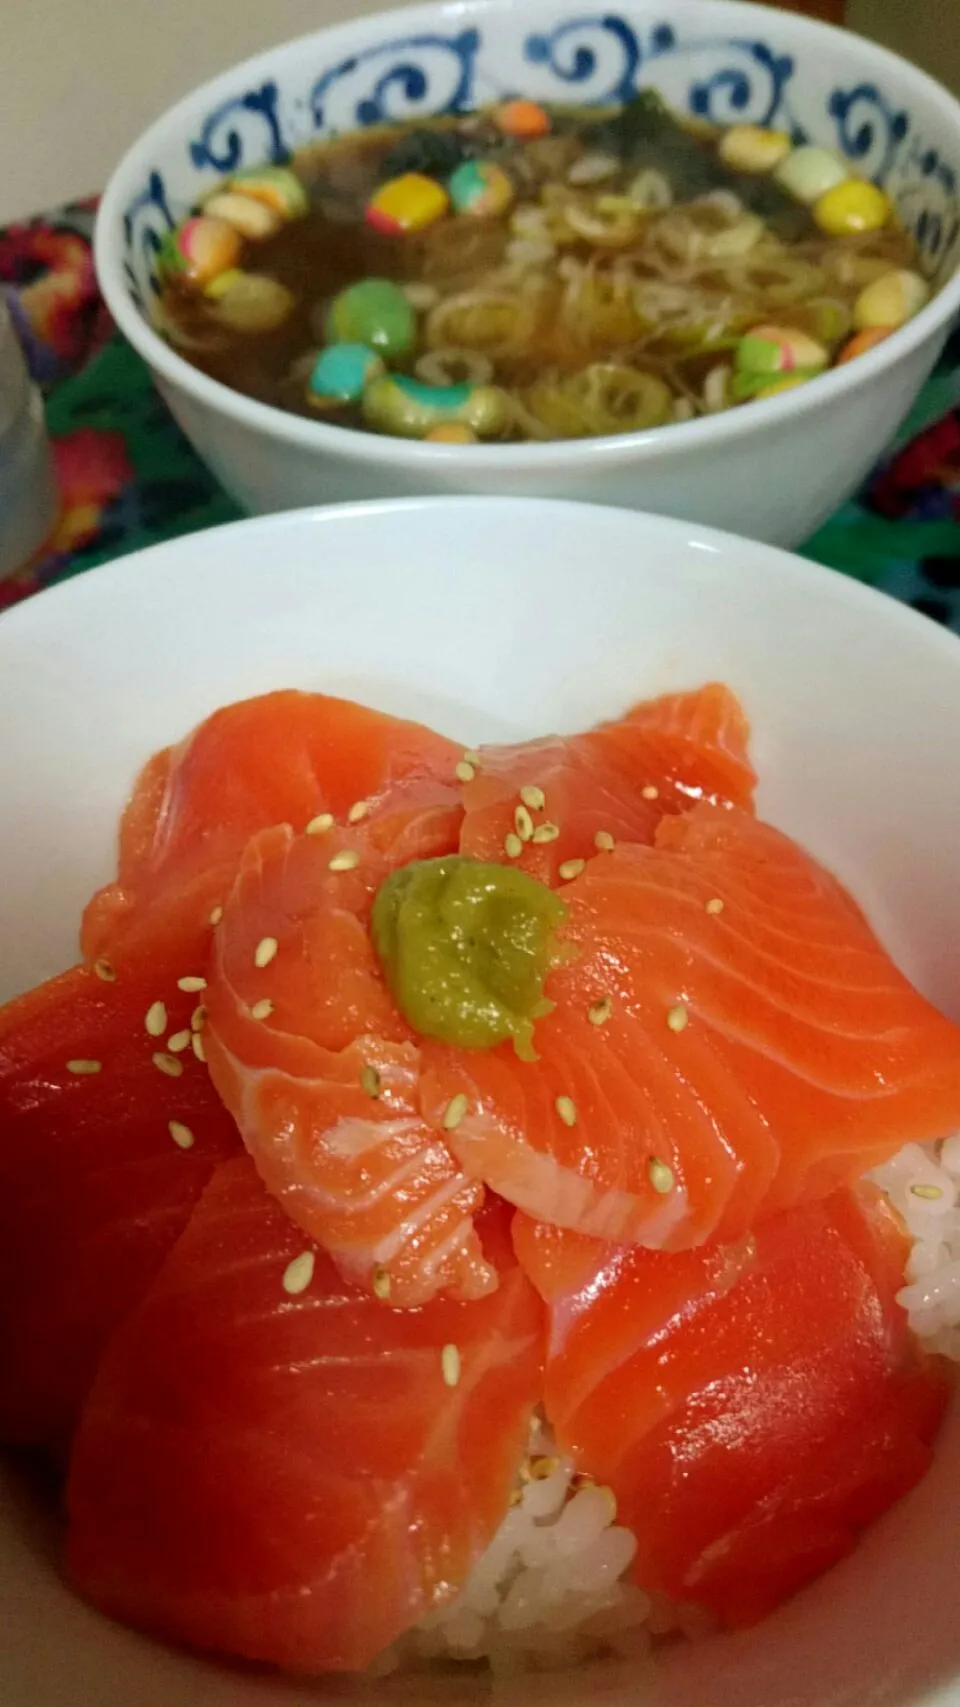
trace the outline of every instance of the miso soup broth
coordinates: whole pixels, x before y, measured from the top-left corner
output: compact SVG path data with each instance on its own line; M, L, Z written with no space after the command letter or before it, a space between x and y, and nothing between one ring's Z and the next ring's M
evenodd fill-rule
M634 432L754 403L852 358L888 336L923 306L929 295L912 238L898 226L890 199L830 149L792 143L787 134L746 125L720 129L680 121L649 91L619 110L546 108L525 100L424 124L383 127L310 146L284 166L245 171L224 182L170 236L163 250L162 330L188 360L234 390L284 410L351 428L440 442L543 441Z

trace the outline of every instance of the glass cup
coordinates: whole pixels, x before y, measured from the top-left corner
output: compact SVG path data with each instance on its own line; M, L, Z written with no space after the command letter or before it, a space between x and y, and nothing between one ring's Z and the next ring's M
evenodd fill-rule
M3 297L0 294L0 579L21 568L50 532L57 513L57 491L40 393L30 379L24 356Z

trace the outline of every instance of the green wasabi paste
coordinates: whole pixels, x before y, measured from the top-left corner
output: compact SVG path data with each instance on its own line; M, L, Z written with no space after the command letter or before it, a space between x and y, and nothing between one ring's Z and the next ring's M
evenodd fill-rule
M549 970L565 956L554 935L568 913L565 904L550 889L521 870L460 855L413 862L391 874L381 885L372 908L372 938L394 999L409 1024L420 1034L468 1049L488 1050L512 1037L518 1056L533 1059L533 1023L552 1010L543 990Z

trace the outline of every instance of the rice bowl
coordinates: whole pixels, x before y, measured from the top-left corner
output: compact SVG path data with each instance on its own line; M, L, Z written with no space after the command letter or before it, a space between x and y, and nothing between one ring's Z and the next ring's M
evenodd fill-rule
M725 1639L718 1644L712 1641L692 1644L680 1644L680 1649L670 1648L670 1652L657 1661L658 1673L663 1675L663 1687L672 1689L678 1701L683 1699L684 1677L689 1678L690 1700L704 1699L704 1678L718 1679L729 1675L729 1667L737 1666L738 1686L746 1691L755 1687L757 1700L766 1703L775 1698L773 1680L777 1677L796 1677L798 1673L812 1679L815 1675L833 1677L835 1688L844 1677L844 1668L851 1663L856 1652L854 1631L867 1615L863 1605L871 1606L870 1595L883 1594L886 1581L892 1589L894 1576L902 1563L897 1547L908 1544L911 1526L914 1521L937 1509L937 1502L943 1500L942 1483L935 1474L934 1480L909 1502L909 1509L896 1514L896 1521L885 1525L883 1534L878 1533L849 1569L845 1567L821 1587L823 1591L813 1591L775 1620L769 1629L749 1638ZM949 1001L950 975L949 966L937 955L943 934L943 914L944 898L942 889L937 893L936 918L921 909L914 912L921 894L934 892L936 866L930 846L917 848L912 857L922 875L918 888L907 897L897 893L892 875L894 866L885 871L884 859L898 862L902 857L902 841L898 850L892 845L889 829L885 835L877 834L878 861L865 887L862 876L857 880L856 849L863 831L863 814L885 814L888 808L882 787L878 786L893 763L902 781L896 822L901 825L911 823L911 814L921 812L921 792L926 786L921 777L897 765L897 737L893 737L878 758L878 768L871 774L872 756L872 742L856 746L858 774L866 786L866 792L860 799L854 821L847 819L845 830L836 805L850 785L850 775L843 752L830 751L829 745L822 747L812 779L811 794L802 802L794 798L792 807L788 796L777 807L775 790L773 799L764 806L768 814L775 813L792 830L810 839L821 854L828 858L856 883L862 892L868 887L871 910L876 910L899 955L903 957L923 985L947 1005ZM770 661L768 698L764 699L762 680L765 665L763 655L766 649L761 642L749 670L749 678L743 655L737 648L739 643L733 643L732 649L724 651L724 641L718 645L718 632L722 633L724 620L730 626L730 581L726 581L722 592L708 551L702 555L695 553L690 557L691 574L697 571L696 607L699 615L703 615L704 601L710 599L709 588L712 583L716 590L716 603L711 610L709 630L698 622L691 627L689 606L684 614L678 609L676 619L681 626L671 629L670 619L658 624L654 632L650 632L651 614L657 605L652 592L653 581L649 583L644 596L645 612L644 625L634 626L633 636L648 634L648 639L641 644L650 644L649 662L641 657L642 667L651 671L648 680L657 687L668 688L672 682L690 681L693 669L723 670L734 678L746 696L752 681L755 702L761 706L757 714L758 736L763 748L763 764L769 775L771 768L771 752L777 752L777 763L772 767L781 777L784 773L783 759L784 745L789 739L787 727L781 722L778 726L775 705L790 704L793 691L790 658L795 656L802 624L799 620L801 604L787 614L781 603L777 612L778 626L787 616L786 629L792 636L790 653L786 659L782 656L776 661L777 667ZM896 635L896 655L904 668L905 648L909 651L910 639L915 630L917 643L931 650L925 653L927 674L931 677L930 692L942 696L945 691L942 678L936 679L941 655L944 669L949 670L954 648L945 637L913 621L895 607L886 605L857 589L818 575L816 571L783 566L784 581L777 599L784 597L795 574L802 583L802 604L806 604L810 597L810 588L813 583L823 584L825 594L829 587L831 599L836 601L831 625L810 630L810 643L818 657L822 657L826 636L830 635L830 645L836 646L838 662L842 657L851 632L862 631L867 619L866 612L875 610L882 629L886 615ZM203 668L202 698L198 695L191 705L182 702L177 716L181 724L188 718L200 714L213 703L239 688L253 690L279 678L277 673L282 667L284 680L300 674L292 657L303 627L303 606L302 601L291 612L290 621L275 625L267 643L267 657L264 651L264 631L262 622L257 624L257 633L250 632L250 644L253 651L253 668L239 670L235 646L231 658L219 664L206 652ZM878 1653L891 1655L885 1644L896 1640L901 1666L921 1665L925 1661L940 1665L948 1665L951 1651L949 1641L945 1636L943 1645L938 1649L929 1624L914 1617L912 1634L922 1638L914 1648L905 1637L904 1625L891 1606L874 1625ZM195 1672L191 1662L171 1656L157 1656L153 1650L104 1630L104 1638L108 1637L112 1665L137 1664L138 1656L150 1656L150 1665L156 1667L152 1682L145 1679L134 1687L142 1688L148 1701L150 1688L161 1688L160 1680L180 1675L198 1680L201 1674L213 1692L221 1685L215 1677ZM50 933L51 928L61 931L61 947L52 947L52 938L47 934L47 948L37 955L36 948L21 963L27 979L51 965L51 952L56 956L52 965L63 955L69 940L69 918L73 904L66 894L59 916L52 910L45 910L45 918L34 916L26 929ZM405 696L395 694L386 701L399 709L424 712L427 708L424 702L424 692L440 699L445 694L454 707L467 705L463 690L455 685L458 679L462 682L462 665L457 662L448 688L441 684L408 690ZM875 732L878 707L889 701L889 668L896 668L893 652L887 652L880 641L875 637L868 655L876 658L878 696L871 707L862 713L868 721L863 724L865 734L869 725ZM586 692L575 705L569 697L570 687L566 686L566 720L568 727L573 721L600 713L610 704L610 682L593 686L588 684ZM109 784L110 797L115 799L119 776L128 776L130 766L141 753L163 735L159 720L155 720L152 730L142 727L130 732L127 754L119 757L120 771L115 773L115 781ZM364 681L364 664L355 661L345 649L342 631L332 642L340 648L338 687L358 693L372 694L376 689ZM611 680L620 670L622 687L614 682L614 693L625 693L627 678L635 680L638 665L637 640L635 637L630 646L618 655L615 646L610 648ZM95 879L97 866L103 871L102 856L90 847L79 845L77 849L77 866L67 877L68 882L75 882L80 891L88 887L91 879ZM56 762L65 764L67 768L60 775L55 792L62 805L69 803L72 788L79 785L88 793L91 785L96 789L96 782L87 769L86 777L81 770L73 782L69 772L76 764L75 758L62 754ZM490 563L497 555L492 534L482 534L482 520L475 514L469 532L478 554L478 562ZM523 531L526 525L521 515L515 511L511 523L514 541L523 549L528 564L535 564L537 550L533 533ZM70 1671L81 1676L80 1690L86 1687L82 1682L84 1665L99 1666L96 1645L82 1644L71 1650ZM480 732L493 734L510 733L504 726L501 714L498 722L498 706L502 704L502 693L497 689L486 703L486 722ZM155 649L157 642L157 621L162 625L162 611L168 609L172 621L170 595L175 583L165 577L162 593L152 615L158 620L151 623L150 646ZM299 644L310 649L310 661L300 678L306 686L316 682L315 636L308 640L304 634ZM935 718L924 719L925 737L932 758L936 763L937 743L940 737ZM551 549L542 559L544 574L553 585L556 572L556 539L559 535L555 527ZM678 554L683 548L676 543L676 534L669 529L670 536L665 545L662 561L673 565L675 575ZM21 662L27 673L17 687L17 692L23 692L27 682L37 669L38 654L23 652ZM650 543L657 534L664 540L666 524L643 523L650 531L643 551L647 557L655 547ZM26 773L22 773L20 782L15 775L5 779L4 786L9 798L16 800L18 789L27 785ZM139 671L140 665L132 658L129 647L117 680L117 691L123 691L122 683L130 678L127 673L131 665ZM567 1693L578 1688L572 1679L552 1680L549 1686L553 1695ZM18 1653L17 1643L26 1638L26 1627L20 1633L14 1623L6 1651L12 1654ZM848 727L855 731L861 711L850 704L842 714L848 719ZM823 718L822 726L826 735L832 713L827 707L822 707L813 713L814 721ZM668 589L677 584L659 578L660 597L672 602L674 596ZM734 550L740 559L751 559L758 549L739 544ZM319 525L343 529L349 525L347 518L331 517ZM592 528L624 525L620 518L610 518L610 522L591 517ZM851 1608L853 1621L844 1635L838 1621L843 1618L845 1605ZM605 1689L615 1687L613 1674L597 1673L597 1683ZM819 790L826 790L824 798L831 804L824 812L818 814L816 802ZM62 1609L59 1616L66 1618L66 1629L86 1627L82 1619L78 1625L72 1613L68 1617ZM399 527L396 511L384 524L395 538ZM556 710L541 711L538 715L559 720L565 713L559 703ZM536 1456L553 1456L546 1448L549 1443L541 1441L533 1443ZM295 529L288 522L286 536L288 554L295 550L293 543ZM585 1517L595 1524L602 1511L590 1512L591 1501L582 1509ZM566 519L565 538L570 542L574 511L565 512ZM708 537L702 539L702 545L722 551L724 543ZM336 555L340 563L349 560L349 548L342 542ZM35 1677L38 1662L41 1667L47 1664L39 1648L34 1648L38 1660L30 1662ZM460 725L466 733L477 726L472 714L467 722L461 714ZM429 538L421 535L421 543L426 555L419 560L424 563L430 561ZM24 954L24 936L18 935L19 949L13 943L14 955L12 965L16 968L16 954ZM797 680L798 704L810 704L801 688L802 671ZM918 1581L926 1581L923 1564L918 1559L911 1567L918 1572ZM96 1671L90 1674L91 1701L96 1699ZM231 1679L228 1686L233 1692L246 1687L240 1679ZM229 566L234 575L237 571L238 553L234 548ZM191 581L194 600L201 594L201 581ZM596 604L596 578L589 589L591 607ZM349 596L359 598L359 609L363 604L362 583ZM949 1466L950 1438L944 1442L945 1468ZM862 1648L855 1664L862 1675L865 1658ZM110 668L100 675L101 692L110 678ZM34 884L37 876L24 870L22 881ZM801 1685L807 1690L806 1699L815 1700L814 1685ZM578 582L573 561L574 574L567 592L572 595ZM137 591L138 602L142 602L145 584L141 578ZM389 1679L377 1686L389 1694L393 1686ZM757 572L762 574L769 559L762 553L762 566L758 563ZM947 800L944 833L949 833L947 825L951 803ZM626 618L622 609L615 627L622 628ZM845 780L838 788L837 766L842 769ZM163 713L169 727L170 705L168 699ZM855 1598L862 1588L867 1594L866 1603ZM42 1591L35 1601L39 1610L45 1603ZM431 706L430 711L439 721L444 713ZM538 712L528 713L527 729L531 726ZM535 1684L524 1682L524 1692L535 1691ZM490 609L492 619L498 602L494 595ZM237 530L232 537L237 543L242 536L242 530ZM738 573L728 555L725 561L731 564L730 574ZM505 1679L496 1686L501 1691L509 1687ZM437 655L442 658L447 649L441 644ZM548 1493L556 1498L556 1485L551 1485ZM430 1693L441 1686L439 1679L436 1685L429 1684ZM25 1556L20 1554L20 1568L25 1568ZM48 687L40 684L37 690L46 694ZM82 585L75 591L89 597ZM901 1692L904 1699L910 1698L905 1686ZM843 1646L835 1647L834 1632ZM586 598L588 589L583 587L579 596ZM175 625L178 636L182 635L182 625ZM567 684L575 679L568 669ZM849 631L844 628L848 617L852 626ZM629 1679L635 1674L628 1668L625 1678ZM576 557L576 548L571 541L569 547ZM874 1599L873 1604L875 1620L878 1602ZM92 1625L88 1630L92 1642L94 1634ZM791 726L796 730L802 726L799 721ZM543 1476L544 1485L550 1482L550 1476ZM613 550L612 541L607 548L607 555ZM435 635L431 641L431 647L440 636ZM334 624L341 620L334 612ZM878 629L872 628L871 633L877 637ZM326 679L325 667L322 661L320 665ZM628 553L635 561L635 550ZM839 682L841 678L839 671L834 679ZM926 1198L918 1201L928 1203L933 1200ZM617 1545L625 1546L629 1543L617 1541ZM216 600L220 596L211 590L212 595ZM463 1632L461 1628L460 1641L463 1646ZM467 1688L465 1680L458 1688ZM663 660L675 659L673 665ZM539 1485L539 1478L534 1478L534 1485ZM642 1645L643 1639L640 1635L637 1644ZM57 1698L48 1692L50 1701ZM523 730L523 724L519 722L519 732ZM695 637L699 632L701 638L698 642ZM662 1609L658 1608L658 1615L662 1617ZM818 1617L824 1620L817 1625ZM931 1537L937 1532L932 1528ZM926 1183L922 1177L918 1183ZM425 1694L428 1687L424 1682Z

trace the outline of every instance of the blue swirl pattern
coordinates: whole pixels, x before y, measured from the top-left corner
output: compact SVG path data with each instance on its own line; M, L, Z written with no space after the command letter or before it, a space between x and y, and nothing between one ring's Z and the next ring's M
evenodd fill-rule
M957 198L957 174L953 166L919 135L913 135L897 164L898 168L889 187L894 195L903 221L916 238L925 271L932 276L948 271L955 259L960 230L960 209Z
M531 34L524 43L524 57L530 64L543 67L564 84L575 84L578 102L590 104L625 103L636 91L636 74L642 59L638 37L625 19L609 14L598 17L579 17L564 23L551 32Z
M899 148L909 131L910 123L907 113L893 108L874 84L862 83L849 90L836 89L829 98L826 108L836 127L836 144L845 155L854 162L861 173L883 184L888 178Z
M252 156L252 163L280 164L288 158L289 151L285 144L278 114L279 90L275 81L269 81L227 101L212 112L204 122L198 139L190 143L189 150L193 165L199 169L210 167L221 173L235 172ZM258 121L252 141L248 141L249 126L245 125L242 133L236 126L238 119L252 114ZM234 124L223 136L224 125L233 118Z
M164 236L175 226L175 219L170 209L163 177L157 170L149 175L146 186L129 205L124 215L123 226L126 254L124 270L133 300L143 313L147 290L154 296L159 294L157 262Z
M763 126L777 125L797 133L799 127L791 119L786 102L787 86L794 73L794 61L789 55L776 55L764 42L740 40L724 44L729 52L736 52L740 58L737 63L722 66L708 77L691 85L688 99L691 112L713 123L751 122Z
M316 79L308 101L316 132L336 132L380 123L468 110L473 103L474 64L481 40L479 31L472 28L452 37L428 34L392 40L341 62Z
M176 186L176 206L186 205L209 187L209 173L285 160L295 147L312 139L377 124L459 112L509 95L534 94L539 99L586 104L623 103L643 87L657 87L675 109L715 123L739 121L782 127L798 142L811 139L837 146L858 171L888 188L918 242L927 271L946 271L955 260L960 231L957 191L960 160L949 161L918 134L915 121L876 83L824 88L822 64L800 65L767 40L699 34L695 24L664 20L650 24L614 11L584 9L558 1L535 30L524 24L522 6L484 18L482 12L461 31L390 35L325 68L308 42L290 71L247 88L240 80L235 93L210 111L180 156L173 150L153 166L126 211L123 227L130 292L141 307L157 289L156 259L162 236L174 223L169 187Z

